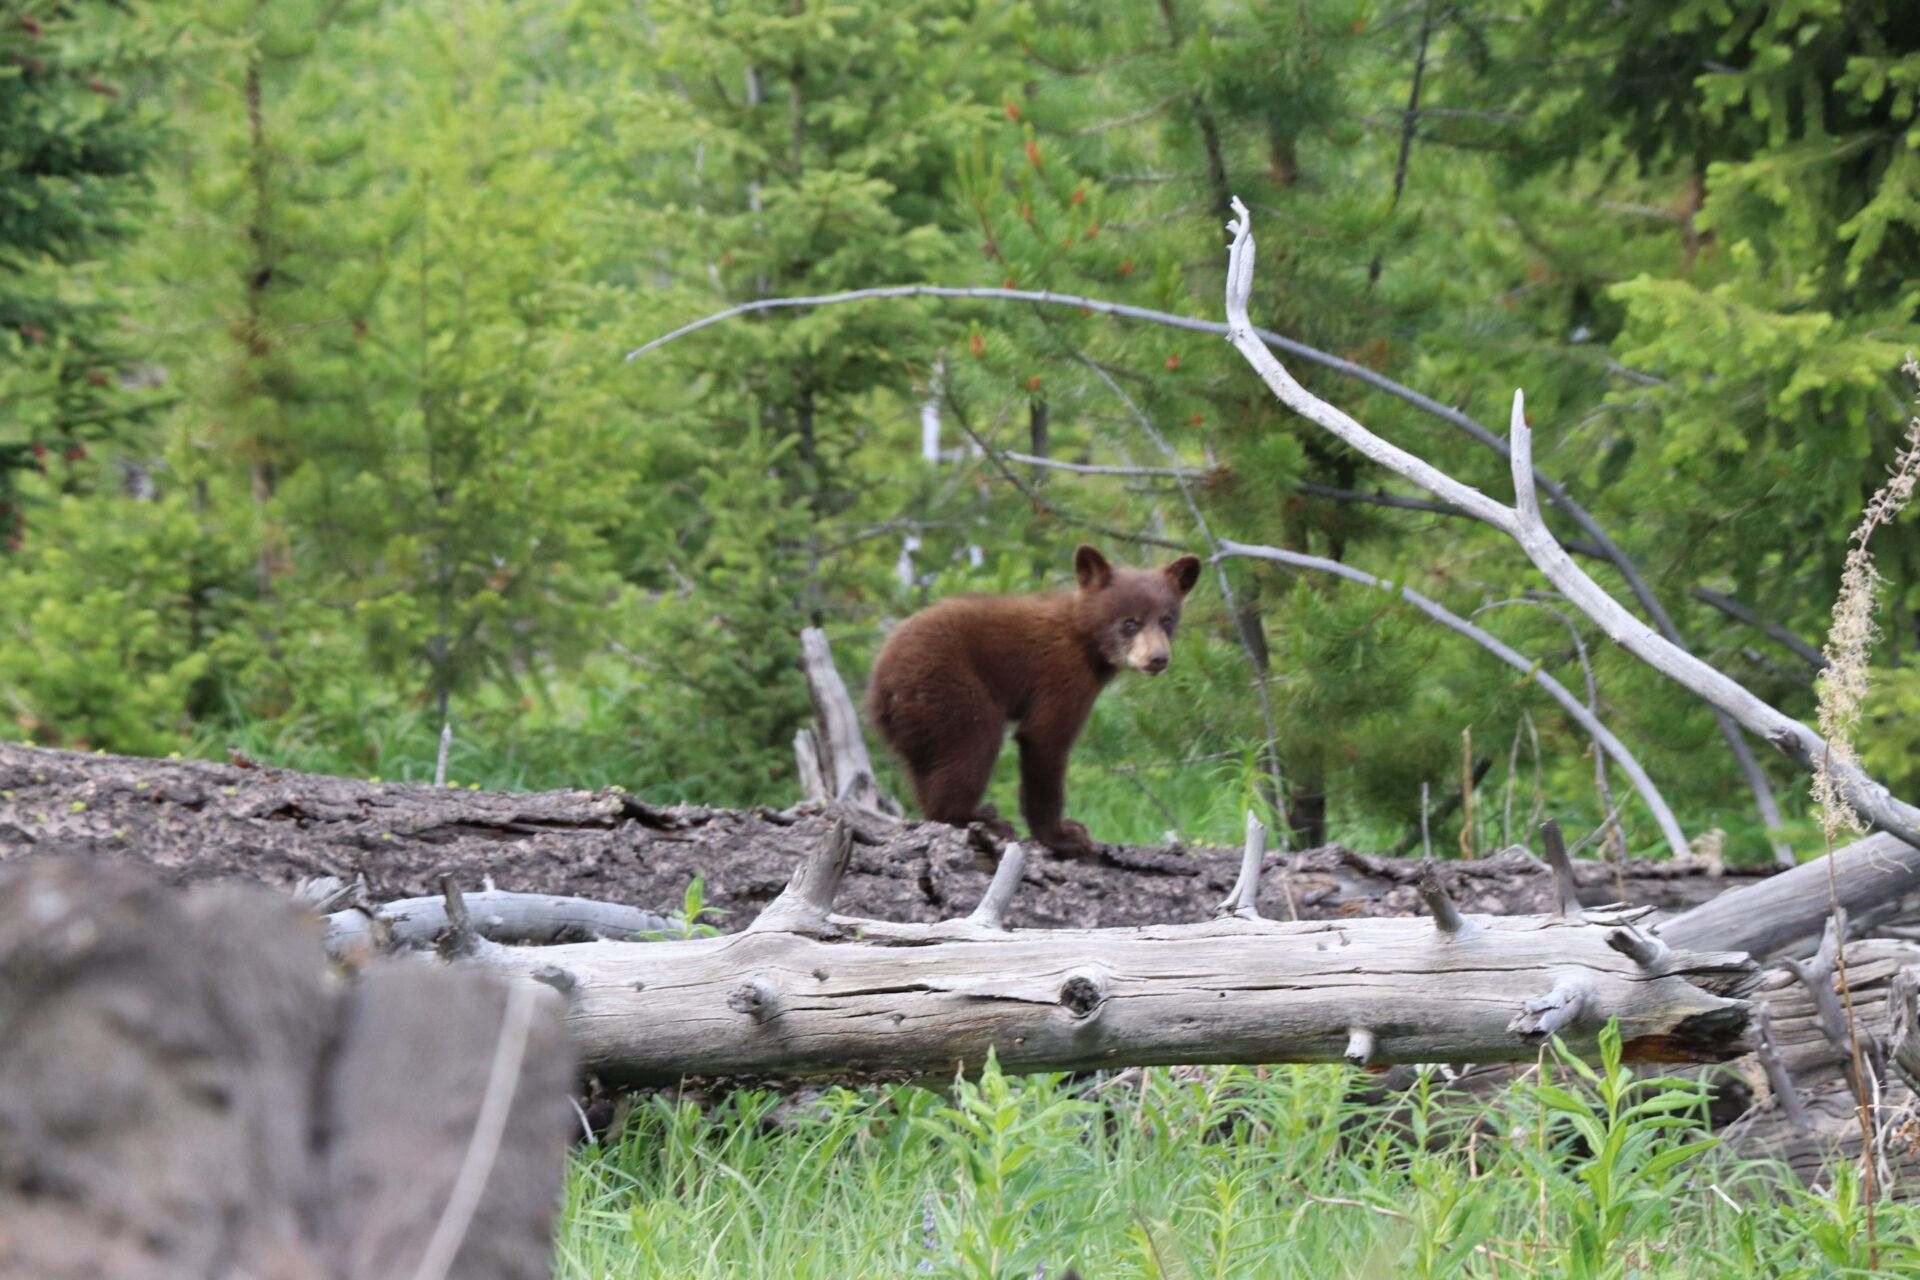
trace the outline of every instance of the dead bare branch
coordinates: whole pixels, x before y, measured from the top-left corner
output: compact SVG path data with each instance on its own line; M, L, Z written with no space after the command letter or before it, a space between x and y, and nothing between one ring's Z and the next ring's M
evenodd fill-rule
M1526 424L1522 396L1516 391L1510 423L1510 452L1516 504L1506 506L1369 431L1351 416L1304 390L1255 334L1247 317L1254 263L1254 244L1245 207L1238 204L1225 294L1232 342L1281 401L1371 460L1461 508L1512 538L1541 572L1610 639L1775 746L1809 772L1829 752L1820 736L1637 619L1578 566L1541 521L1536 503L1530 427ZM1853 809L1881 830L1901 837L1920 855L1920 809L1899 800L1856 766L1835 766L1836 785Z

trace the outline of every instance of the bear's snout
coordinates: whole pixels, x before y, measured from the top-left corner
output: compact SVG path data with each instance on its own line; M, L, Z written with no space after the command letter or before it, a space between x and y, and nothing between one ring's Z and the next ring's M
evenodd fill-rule
M1166 635L1163 631L1156 628L1142 631L1132 639L1125 650L1124 663L1126 667L1152 675L1156 675L1165 670L1170 663L1170 651Z

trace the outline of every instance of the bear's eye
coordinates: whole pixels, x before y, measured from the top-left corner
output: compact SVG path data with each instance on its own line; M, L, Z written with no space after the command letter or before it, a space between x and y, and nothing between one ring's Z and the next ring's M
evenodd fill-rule
M1140 623L1136 620L1131 618L1124 620L1121 624L1122 635L1130 637L1137 633L1140 629Z
M1169 616L1161 618L1161 624L1163 629L1171 635L1175 627L1176 621L1173 617Z

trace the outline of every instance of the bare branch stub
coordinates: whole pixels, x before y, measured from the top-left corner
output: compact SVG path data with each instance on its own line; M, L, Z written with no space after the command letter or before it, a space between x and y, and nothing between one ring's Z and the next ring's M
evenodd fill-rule
M772 1010L776 997L773 987L763 979L754 978L740 985L730 992L727 1001L728 1006L732 1011L757 1018L764 1017Z
M1084 1018L1097 1011L1105 998L1101 983L1092 976L1085 974L1075 974L1067 979L1060 989L1059 1000L1061 1006L1078 1018Z
M816 936L831 936L835 931L828 919L834 898L851 860L854 838L853 827L843 818L837 819L826 838L805 858L784 890L748 927L747 932L793 932Z
M440 957L449 960L472 958L479 949L480 939L472 924L464 899L453 875L449 873L439 876L448 925L437 947Z
M1806 963L1788 956L1780 961L1806 988L1813 1004L1815 1017L1823 1035L1840 1055L1846 1080L1857 1101L1867 1104L1871 1091L1855 1071L1848 1016L1833 985L1847 931L1847 913L1842 908L1830 916L1815 955ZM1878 1076L1879 1047L1869 1033L1861 1032L1862 1052L1872 1074Z
M1376 1051L1376 1036L1371 1030L1363 1027L1350 1028L1348 1041L1343 1057L1351 1066L1363 1068L1370 1064Z
M1752 1013L1756 1043L1755 1051L1772 1093L1796 1132L1805 1133L1809 1128L1808 1116L1798 1090L1786 1068L1773 1038L1769 1008L1765 1001L1756 1001Z
M1545 1040L1579 1024L1584 1017L1593 994L1590 986L1580 979L1568 979L1559 983L1546 996L1527 1000L1508 1027L1527 1042Z
M1253 920L1261 918L1257 903L1259 883L1267 845L1267 828L1250 809L1246 819L1246 835L1242 862L1236 882L1227 896L1215 909L1215 916L1231 916Z
M1575 920L1582 920L1586 917L1578 898L1577 885L1564 839L1557 821L1550 819L1540 824L1539 832L1546 860L1553 871L1558 891L1559 904L1556 914Z
M1642 934L1630 928L1617 928L1609 931L1605 939L1608 946L1633 960L1640 967L1649 971L1656 971L1663 968L1669 956L1668 948L1658 940Z
M990 929L1004 930L1006 912L1020 885L1025 863L1025 850L1019 842L1009 842L1005 847L988 888L980 902L968 918L971 923Z
M879 791L870 757L850 695L833 662L827 637L822 629L811 627L802 630L802 662L815 712L819 733L813 743L822 781L829 791L827 798L890 816L899 812L898 804Z
M1436 872L1436 864L1430 859L1426 859L1419 890L1429 908L1437 928L1444 936L1457 937L1466 931L1467 921L1451 898L1440 884Z

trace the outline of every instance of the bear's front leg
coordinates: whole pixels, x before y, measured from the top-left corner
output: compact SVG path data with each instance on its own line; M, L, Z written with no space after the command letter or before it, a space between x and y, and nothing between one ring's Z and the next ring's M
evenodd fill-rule
M1063 818L1064 777L1070 746L1079 726L1077 721L1064 729L1059 723L1040 722L1023 726L1016 736L1020 751L1021 786L1020 793L1021 811L1034 838L1057 856L1088 860L1098 856L1091 838L1083 824Z

